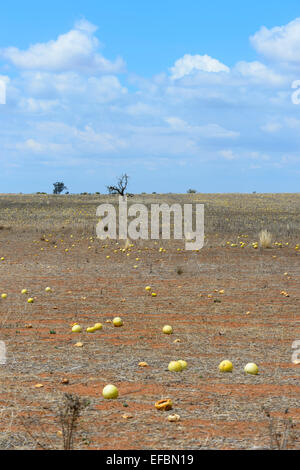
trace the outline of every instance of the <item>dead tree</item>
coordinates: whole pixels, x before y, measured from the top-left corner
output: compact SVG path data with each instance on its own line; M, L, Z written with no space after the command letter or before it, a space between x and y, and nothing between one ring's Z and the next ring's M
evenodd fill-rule
M116 186L107 186L107 187L109 194L119 194L120 196L124 196L128 185L128 182L129 178L127 174L124 174L120 177L119 178Z

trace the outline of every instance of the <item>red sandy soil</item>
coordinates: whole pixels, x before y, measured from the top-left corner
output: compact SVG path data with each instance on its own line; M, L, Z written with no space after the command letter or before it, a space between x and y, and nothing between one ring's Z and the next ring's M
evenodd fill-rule
M35 243L31 235L18 236L11 233L1 235L0 255L6 258L0 265L0 290L8 294L7 299L0 299L0 340L6 341L7 363L0 366L0 449L22 449L39 448L39 443L46 448L62 448L57 409L64 392L73 393L90 401L80 419L74 445L79 449L246 449L270 444L268 420L262 409L264 405L273 416L282 419L287 408L296 426L296 438L288 443L290 448L299 448L300 400L299 366L292 363L292 342L300 339L300 252L288 247L256 250L251 247L234 249L229 246L204 247L200 252L177 251L178 244L168 242L135 246L123 253L113 241L104 249L102 241L65 237L64 243L57 237L57 249L52 240ZM103 400L102 389L108 383L116 384L120 397L116 400ZM187 369L179 373L168 372L168 362L182 358L188 362ZM165 412L156 410L154 402L167 397L173 400L173 411ZM247 362L254 362L260 367L258 376L247 375L242 371ZM219 373L218 364L225 359L231 360L234 365L233 373ZM118 329L105 321L120 315L125 323ZM93 334L86 333L85 328L101 321L103 329ZM83 333L73 334L70 326L75 322L82 324ZM174 330L172 335L162 334L162 326L171 324ZM168 422L167 416L174 413L180 415L179 422ZM158 297L153 297L144 290L149 284ZM137 365L145 360L150 366L142 368ZM61 378L69 378L69 385L61 384ZM27 297L34 297L34 304L27 304ZM83 343L82 349L74 346L78 340ZM53 293L45 293L46 286L52 287ZM28 288L28 295L21 295L22 288ZM159 246L164 246L167 251L160 254ZM283 290L288 292L289 298L280 294ZM182 275L176 272L179 266L183 269ZM123 414L133 415L128 420Z

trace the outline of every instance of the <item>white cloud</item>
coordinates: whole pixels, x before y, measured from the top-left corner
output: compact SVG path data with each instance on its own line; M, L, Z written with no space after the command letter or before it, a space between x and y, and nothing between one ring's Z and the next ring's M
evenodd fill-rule
M26 70L34 70L60 72L74 70L83 72L106 73L116 73L122 71L124 64L123 59L117 58L114 63L110 61L97 51L100 45L98 39L93 35L97 28L89 22L84 20L75 24L75 28L64 34L58 36L57 40L51 40L46 43L39 43L32 45L26 50L21 50L15 47L9 47L0 51L1 56L10 62L18 68Z
M29 154L33 154L45 156L50 156L56 160L63 156L69 159L78 158L88 155L92 156L97 155L110 154L126 147L126 141L117 137L109 132L97 132L93 127L86 125L83 130L74 127L66 125L62 123L48 122L43 123L39 123L30 131L39 136L38 139L31 138L11 144L5 146L9 149L15 149L22 153Z
M277 26L269 29L264 26L249 39L257 51L269 59L285 63L300 63L300 18L297 18L284 26Z
M86 100L95 103L103 103L111 101L127 93L127 89L121 85L118 77L111 75L104 75L99 77L83 75L75 72L54 73L35 71L27 71L22 73L22 77L23 81L22 85L25 89L27 93L33 97L46 100L52 98L52 100L57 98L67 100L75 97L79 100Z
M177 131L184 131L190 129L190 126L183 120L177 117L169 117L164 120L170 125L170 127Z
M125 108L125 112L132 116L140 116L144 115L153 116L159 114L159 108L139 101L137 103L130 105Z
M237 155L235 155L233 151L229 149L225 150L222 150L218 152L219 154L220 155L227 160L233 160L238 158Z
M114 166L116 171L128 162L134 162L134 167L143 166L159 169L160 163L167 169L173 164L192 166L197 162L221 162L229 167L239 166L241 162L257 162L261 165L274 164L287 152L296 155L300 144L299 107L292 105L291 98L293 80L300 80L296 69L284 67L279 64L268 64L265 60L248 62L242 60L230 68L210 56L186 55L177 60L169 73L161 73L151 78L140 77L132 74L121 79L108 68L99 65L99 43L95 35L96 27L83 20L69 32L48 43L36 45L9 57L10 62L20 64L20 69L13 72L7 85L8 104L1 108L0 139L1 143L0 158L12 165L16 163L26 168L27 163L34 162L35 166L76 166L84 174L87 169L90 173L101 165ZM74 38L74 49L68 47ZM48 54L47 63L44 54Z
M93 128L89 126L85 126L85 129L82 131L76 131L76 135L79 139L79 144L82 144L85 151L95 152L100 153L110 152L114 152L121 148L125 148L126 144L125 140L118 138L112 134L105 132L96 132Z
M259 151L249 151L244 148L238 150L238 152L231 149L224 149L219 151L218 154L228 161L232 160L236 160L240 159L245 160L257 160L266 161L270 160L270 156L269 155Z
M0 80L7 85L10 83L10 78L8 76L4 75L0 75Z
M264 153L260 151L252 151L245 155L250 159L266 161L270 160L270 156L269 155Z
M44 149L44 146L40 143L35 140L35 139L30 138L25 141L26 142L16 143L16 146L15 144L16 149L27 152L28 151L39 154L39 153L43 153Z
M106 75L99 78L95 77L91 77L88 79L86 92L93 99L97 102L104 103L118 98L127 93L127 89L121 85L117 77L109 75Z
M228 67L217 60L207 55L194 55L186 54L181 58L176 61L174 65L170 70L172 79L179 79L196 71L209 72L216 72L214 73L223 72L229 72L230 69Z
M252 80L257 83L262 83L269 84L277 86L282 84L286 82L286 77L280 75L272 70L264 64L258 61L250 62L241 61L235 65L235 70L243 76Z
M269 122L262 126L261 125L261 129L265 132L270 133L275 133L279 131L282 127L283 126L279 123L275 122Z
M60 106L60 104L58 100L45 100L30 98L21 98L21 99L18 105L23 111L35 113L46 113L54 109L59 106Z
M210 138L235 138L239 136L239 132L228 130L217 124L213 123L208 124L200 126L194 126L190 125L183 120L177 117L169 117L164 120L170 125L170 127L175 130L179 132L183 132L187 134L191 134L195 137Z
M92 34L96 32L98 29L98 27L85 19L81 19L75 23L75 29L79 31L81 31L88 34Z

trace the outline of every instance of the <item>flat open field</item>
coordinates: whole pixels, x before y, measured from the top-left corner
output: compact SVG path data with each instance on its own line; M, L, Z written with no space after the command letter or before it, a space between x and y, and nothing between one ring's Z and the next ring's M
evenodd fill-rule
M0 449L63 448L57 409L65 392L75 394L88 402L80 418L74 444L75 449L244 449L270 446L269 420L262 409L262 405L278 420L281 431L286 408L296 427L288 438L287 448L300 448L300 365L292 362L292 343L300 338L300 225L300 194L204 195L136 195L128 202L205 203L205 247L198 252L184 251L184 241L153 240L131 242L101 241L96 238L96 207L103 202L118 201L111 196L0 195L0 258L0 293L7 293L7 298L0 298L0 340L6 343L7 362L0 366ZM268 229L274 236L271 248L255 248L260 229ZM110 382L119 388L118 400L104 400L101 389ZM178 373L168 371L168 362L179 359L187 360L188 368ZM172 411L158 411L154 405L159 399L172 398ZM230 359L235 367L231 373L219 373L218 366L223 359ZM243 370L247 362L255 362L259 368L259 375L246 375ZM104 329L88 334L85 328L101 321ZM118 328L107 322L118 315L125 324ZM84 328L82 333L71 333L71 325L76 322ZM173 335L162 334L162 327L167 324L173 327ZM168 415L176 413L181 417L178 422L168 422ZM148 367L139 367L141 361L147 362ZM30 296L35 300L30 304L26 301ZM49 285L53 292L44 292ZM28 294L20 294L26 287ZM74 346L82 341L83 347ZM151 285L150 293L144 289Z

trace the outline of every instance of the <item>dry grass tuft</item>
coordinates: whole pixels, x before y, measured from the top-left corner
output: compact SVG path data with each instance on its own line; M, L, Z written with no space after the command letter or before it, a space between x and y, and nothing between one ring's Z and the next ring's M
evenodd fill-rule
M270 412L263 407L262 406L262 411L263 411L268 420L268 426L270 441L270 450L284 450L288 449L289 445L291 446L297 438L295 431L295 424L292 419L288 417L289 410L285 409L284 418L275 420L275 418L271 416Z
M267 230L262 230L259 234L259 244L261 248L271 248L272 244L272 234Z
M72 450L73 448L74 435L76 431L78 420L81 414L83 409L87 406L87 403L76 395L65 393L64 396L64 400L60 407L59 412L59 418L62 430L63 444L64 450Z

